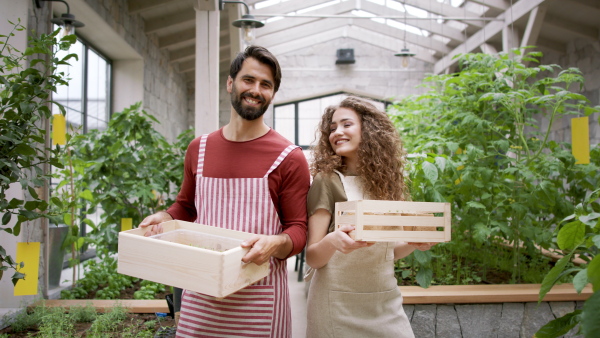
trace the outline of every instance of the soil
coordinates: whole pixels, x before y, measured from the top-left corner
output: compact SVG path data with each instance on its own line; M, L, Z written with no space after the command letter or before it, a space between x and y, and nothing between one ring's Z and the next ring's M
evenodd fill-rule
M166 317L159 317L159 315L151 313L152 314L127 313L127 316L123 323L116 332L128 332L132 333L127 337L137 337L136 332L141 332L148 329L146 322L155 321L152 332L156 332L151 336L160 338L174 337L175 329L175 321L168 313ZM12 327L8 327L0 330L0 335L7 334L11 337L21 338L30 337L35 337L39 332L37 328L21 332L13 332ZM86 337L92 323L76 323L74 337ZM140 288L139 282L131 287L121 291L120 299L133 299L133 293ZM165 296L171 292L167 291L156 295L155 299L165 299ZM87 295L86 299L94 299L95 292ZM111 333L110 337L121 337L120 333Z

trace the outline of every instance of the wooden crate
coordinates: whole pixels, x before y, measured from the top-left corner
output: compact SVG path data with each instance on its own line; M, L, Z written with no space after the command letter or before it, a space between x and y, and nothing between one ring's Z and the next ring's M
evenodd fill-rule
M396 241L411 242L448 242L451 238L451 212L449 203L418 202L365 200L341 202L335 203L335 221L336 229L344 225L351 225L356 228L350 235L356 240L375 242L379 241L386 242Z
M220 298L225 297L267 276L269 272L269 261L259 266L253 263L244 263L240 260L250 249L240 247L240 243L254 234L176 220L162 223L163 233L158 236L145 237L146 228L139 228L119 233L118 258L118 272L123 274L173 286Z

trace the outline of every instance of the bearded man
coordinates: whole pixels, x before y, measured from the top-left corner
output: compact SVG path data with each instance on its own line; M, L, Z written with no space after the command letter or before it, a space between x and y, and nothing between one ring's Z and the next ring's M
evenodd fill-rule
M280 87L281 71L278 61L266 48L251 45L232 61L226 87L231 99L230 122L221 129L193 140L187 150L184 167L184 181L174 204L164 211L146 217L140 227L150 227L146 235L152 235L161 232L160 222L176 219L257 234L241 245L250 249L241 261L259 264L270 261L270 272L267 277L223 299L219 299L187 290L183 291L180 316L177 329L177 337L291 337L291 313L287 280L286 259L302 251L306 242L307 221L306 198L310 183L308 164L301 150L264 123L264 114Z

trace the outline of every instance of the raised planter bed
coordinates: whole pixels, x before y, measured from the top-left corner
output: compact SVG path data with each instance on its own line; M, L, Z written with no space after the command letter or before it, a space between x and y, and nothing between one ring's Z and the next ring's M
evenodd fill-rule
M493 284L489 285L462 285L440 286L432 286L426 289L416 286L403 286L400 288L403 296L404 304L443 304L452 303L456 304L475 303L481 303L534 302L538 301L541 284ZM579 295L574 289L573 284L567 283L555 286L546 295L543 301L583 301L589 298L593 292L590 284Z
M471 304L523 302L537 302L541 284L495 284L493 285L468 285L446 286L432 286L426 289L416 286L401 286L404 304ZM74 306L85 306L90 303L100 312L119 304L133 313L142 313L169 312L166 300L127 300L46 300L45 304L49 307L56 307L61 306L67 308ZM590 284L578 295L572 284L561 284L553 287L551 291L547 293L543 301L586 301L593 293Z

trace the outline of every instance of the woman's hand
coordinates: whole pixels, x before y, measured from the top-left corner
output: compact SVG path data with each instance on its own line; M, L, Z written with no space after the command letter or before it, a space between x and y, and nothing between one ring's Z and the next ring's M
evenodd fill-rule
M368 243L364 241L356 241L350 237L349 233L355 229L353 226L348 225L344 225L339 228L335 231L328 234L330 244L338 251L347 254L357 249L368 247L375 243Z

